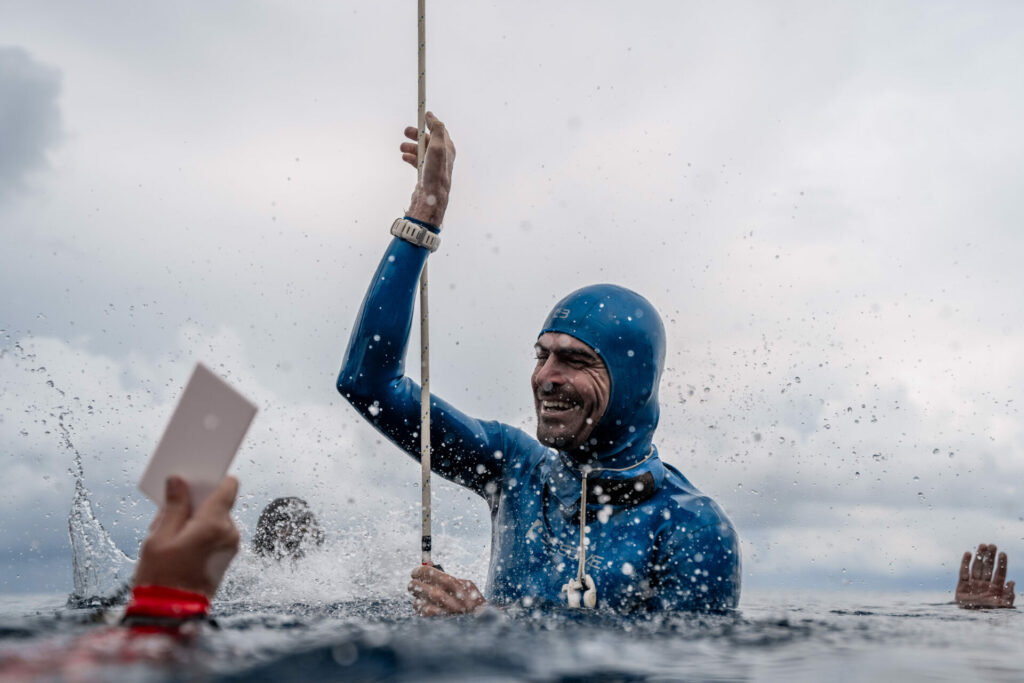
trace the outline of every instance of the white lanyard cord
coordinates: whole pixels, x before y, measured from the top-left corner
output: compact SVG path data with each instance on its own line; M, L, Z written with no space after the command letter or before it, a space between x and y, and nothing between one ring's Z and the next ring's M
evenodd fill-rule
M580 541L578 557L579 559L577 577L577 581L582 582L585 576L586 554L586 522L587 500L587 477L592 472L625 472L636 468L648 462L654 455L654 448L653 443L650 450L645 458L639 462L624 468L592 468L585 466L581 469L582 474L581 485L580 512Z

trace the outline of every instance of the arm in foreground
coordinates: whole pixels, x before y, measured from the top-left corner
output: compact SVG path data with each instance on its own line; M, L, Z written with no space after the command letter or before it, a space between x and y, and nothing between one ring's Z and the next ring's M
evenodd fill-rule
M64 680L105 680L108 676L99 674L100 667L147 664L163 668L174 666L181 651L180 645L189 643L199 631L193 627L207 619L209 605L231 560L238 549L239 535L229 514L237 494L238 480L228 476L209 498L192 514L187 483L173 476L166 484L166 502L154 519L142 548L133 583L133 596L122 623L129 628L104 628L87 632L69 643L37 642L13 652L0 652L0 680L26 680L37 677Z
M1013 608L1015 581L1005 582L1007 571L1007 556L1005 552L996 555L997 549L996 545L980 544L972 559L972 553L966 551L962 558L959 574L959 578L955 591L955 602L962 608L968 609L989 608Z
M166 484L165 504L155 517L142 547L133 582L133 599L126 609L125 623L131 625L146 624L173 627L179 622L207 617L210 599L214 596L231 561L239 548L240 536L230 514L238 493L238 479L228 476L218 487L193 513L187 483L179 477L170 477Z

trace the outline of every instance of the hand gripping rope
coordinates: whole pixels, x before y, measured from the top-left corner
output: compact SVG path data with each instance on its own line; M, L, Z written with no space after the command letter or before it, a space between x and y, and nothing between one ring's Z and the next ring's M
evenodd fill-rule
M431 467L429 353L428 269L425 261L420 278L420 338L421 360L421 559L422 565L432 565L431 554L431 491L430 487ZM418 0L418 114L417 165L418 181L422 182L426 136L425 126L426 98L425 67L425 0Z
M639 462L624 468L592 468L585 466L581 469L580 527L580 543L578 553L578 569L576 577L562 586L561 592L566 593L568 607L573 608L583 607L591 609L595 608L597 604L597 587L591 576L586 573L586 548L587 544L586 529L587 489L587 479L590 473L601 472L624 472L637 468L651 459L655 453L653 445L645 458Z

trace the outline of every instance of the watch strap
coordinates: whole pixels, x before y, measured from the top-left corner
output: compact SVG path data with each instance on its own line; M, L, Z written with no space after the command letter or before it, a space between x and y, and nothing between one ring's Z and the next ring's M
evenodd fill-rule
M390 230L391 234L416 246L428 249L431 252L436 251L440 244L440 237L425 227L404 218L398 218L393 223Z

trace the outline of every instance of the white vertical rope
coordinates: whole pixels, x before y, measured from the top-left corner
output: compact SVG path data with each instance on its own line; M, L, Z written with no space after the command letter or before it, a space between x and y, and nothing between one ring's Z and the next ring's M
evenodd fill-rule
M421 563L431 565L431 465L429 351L428 269L425 261L420 279L421 398ZM425 159L426 126L425 117L426 108L425 55L425 0L418 0L418 132L417 159L418 181L422 181L423 167Z

